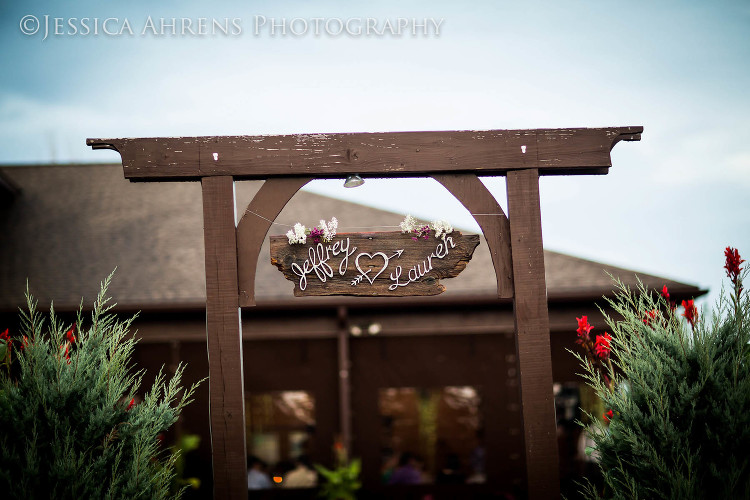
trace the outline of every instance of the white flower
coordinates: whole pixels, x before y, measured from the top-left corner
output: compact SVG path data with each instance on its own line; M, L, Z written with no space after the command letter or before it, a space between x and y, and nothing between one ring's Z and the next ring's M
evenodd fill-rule
M402 233L410 233L414 231L418 226L418 221L414 217L410 215L406 215L405 219L400 223L400 226Z
M300 223L296 223L293 230L287 231L286 235L288 238L290 244L306 244L306 228Z
M444 235L450 234L453 230L452 225L448 221L442 220L433 221L430 225L430 228L435 231L435 237L440 238Z
M321 226L324 232L323 241L330 242L336 235L338 225L338 221L336 217L332 217L331 221L326 224L324 220L320 220Z

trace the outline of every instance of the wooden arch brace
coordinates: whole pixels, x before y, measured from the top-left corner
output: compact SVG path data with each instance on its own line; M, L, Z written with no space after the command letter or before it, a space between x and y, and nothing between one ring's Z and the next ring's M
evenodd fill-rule
M496 277L498 298L511 298L513 294L513 278L511 254L509 220L494 197L475 174L438 174L431 176L452 193L471 213L481 228L490 251Z
M310 177L292 177L288 178L267 179L250 203L237 226L237 251L238 273L239 303L241 307L255 306L255 280L257 267L261 246L270 227L275 219L298 190L310 181Z

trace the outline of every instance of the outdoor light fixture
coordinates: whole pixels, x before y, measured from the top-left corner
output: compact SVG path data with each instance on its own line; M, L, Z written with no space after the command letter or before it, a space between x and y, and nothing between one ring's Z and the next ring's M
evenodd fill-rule
M344 188L352 188L360 186L364 184L364 180L357 174L351 174L346 177L344 184Z

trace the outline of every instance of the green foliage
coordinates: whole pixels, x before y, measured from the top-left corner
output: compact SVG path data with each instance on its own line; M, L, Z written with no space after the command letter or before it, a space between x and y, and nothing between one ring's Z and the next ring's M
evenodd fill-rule
M169 381L160 373L140 404L131 404L144 373L133 369L130 360L136 342L128 332L134 317L121 322L109 312L114 306L105 295L112 275L104 282L94 305L90 325L84 327L83 314L80 308L73 331L63 324L51 309L48 324L37 310L36 303L27 291L28 311L22 313L22 335L13 340L13 370L0 373L0 490L5 498L104 499L137 498L160 499L169 497L176 456L160 446L159 436L175 422L184 406L190 402L195 386L181 393L180 381L184 366L180 366Z
M342 465L332 470L330 470L318 464L315 467L325 480L320 489L320 496L330 500L354 500L356 491L361 488L361 483L359 480L359 476L361 469L361 463L359 459L354 459L348 464Z
M609 422L588 415L594 423L589 429L594 442L604 480L604 491L598 491L589 483L584 494L590 498L657 499L750 498L750 359L748 345L750 338L750 301L741 292L741 281L735 279L733 292L728 299L723 293L712 317L699 319L693 328L675 312L675 307L662 297L656 297L641 285L636 294L618 281L616 298L608 301L620 319L605 317L613 335L611 357L612 366L605 368L610 384L583 355L576 355L585 370L584 377L602 400L605 409L614 412ZM647 312L659 311L655 320L648 320Z
M181 491L186 488L191 488L196 489L200 488L201 482L199 478L195 477L185 477L185 455L190 452L199 449L201 437L195 434L187 434L180 437L177 445L178 451L175 462L174 467L175 474L172 485L172 491Z

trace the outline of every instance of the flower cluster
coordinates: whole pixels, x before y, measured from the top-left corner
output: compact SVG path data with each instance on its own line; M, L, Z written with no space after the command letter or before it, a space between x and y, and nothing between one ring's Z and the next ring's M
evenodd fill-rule
M662 289L661 294L669 306L673 313L677 306L676 302L671 300L667 285L665 284Z
M71 363L70 355L73 347L77 341L75 334L76 323L66 332L65 337L66 340L64 344L59 346L60 350L63 351L63 356L66 360L67 364Z
M412 232L421 225L414 217L410 215L406 215L405 219L400 223L401 233L408 233Z
M0 333L0 366L5 365L8 370L8 373L10 373L11 356L11 352L13 341L9 334L9 329L6 329L4 332Z
M294 228L286 233L290 244L305 244L309 235L313 243L326 242L331 242L336 235L338 224L337 217L333 217L328 223L321 219L318 226L308 229L299 222L294 225Z
M727 246L724 252L725 256L725 269L727 274L736 290L738 297L742 290L741 280L740 276L742 269L741 264L746 261L740 257L738 250Z
M590 336L590 332L595 328L589 324L587 316L584 315L580 318L576 318L578 322L578 327L577 331L578 337L577 343L581 345L586 349L593 353L595 358L606 361L609 357L611 349L610 346L610 342L612 338L609 333L605 332L604 335L596 335L593 341Z
M597 335L594 347L594 352L599 358L603 360L608 360L611 350L610 341L611 343L612 338L609 333L605 332L606 333L602 336Z
M659 316L659 312L656 308L646 312L642 320L645 325L647 326L651 326L651 325Z
M430 230L435 231L435 238L440 238L452 232L453 228L449 222L444 220L437 220L427 224L420 222L411 215L407 215L404 220L400 223L401 232L406 234L410 233L413 234L412 239L416 241L421 238L428 239Z
M286 234L288 238L289 244L305 244L307 236L305 226L300 223L295 223L293 230L289 230Z
M607 374L605 367L605 362L611 373L612 367L610 362L611 344L612 338L610 334L606 332L602 335L595 335L593 339L590 333L594 328L588 321L588 317L584 315L580 318L576 318L578 325L577 332L578 338L576 342L583 347L586 357L591 364L602 376L607 384L610 385L611 381Z
M440 238L444 235L450 234L453 230L452 225L448 221L440 220L436 220L431 223L431 227L435 232L435 237Z
M690 325L693 330L698 319L698 312L693 299L687 301L683 300L682 302L682 306L684 309L682 316L684 316Z
M6 341L5 342L5 343L9 351L10 351L13 341L9 334L9 329L6 328L5 332L0 333L0 340Z
M429 225L423 225L419 227L418 227L411 232L413 232L415 236L412 236L412 240L416 241L421 238L424 239L428 239L429 237L430 228Z

